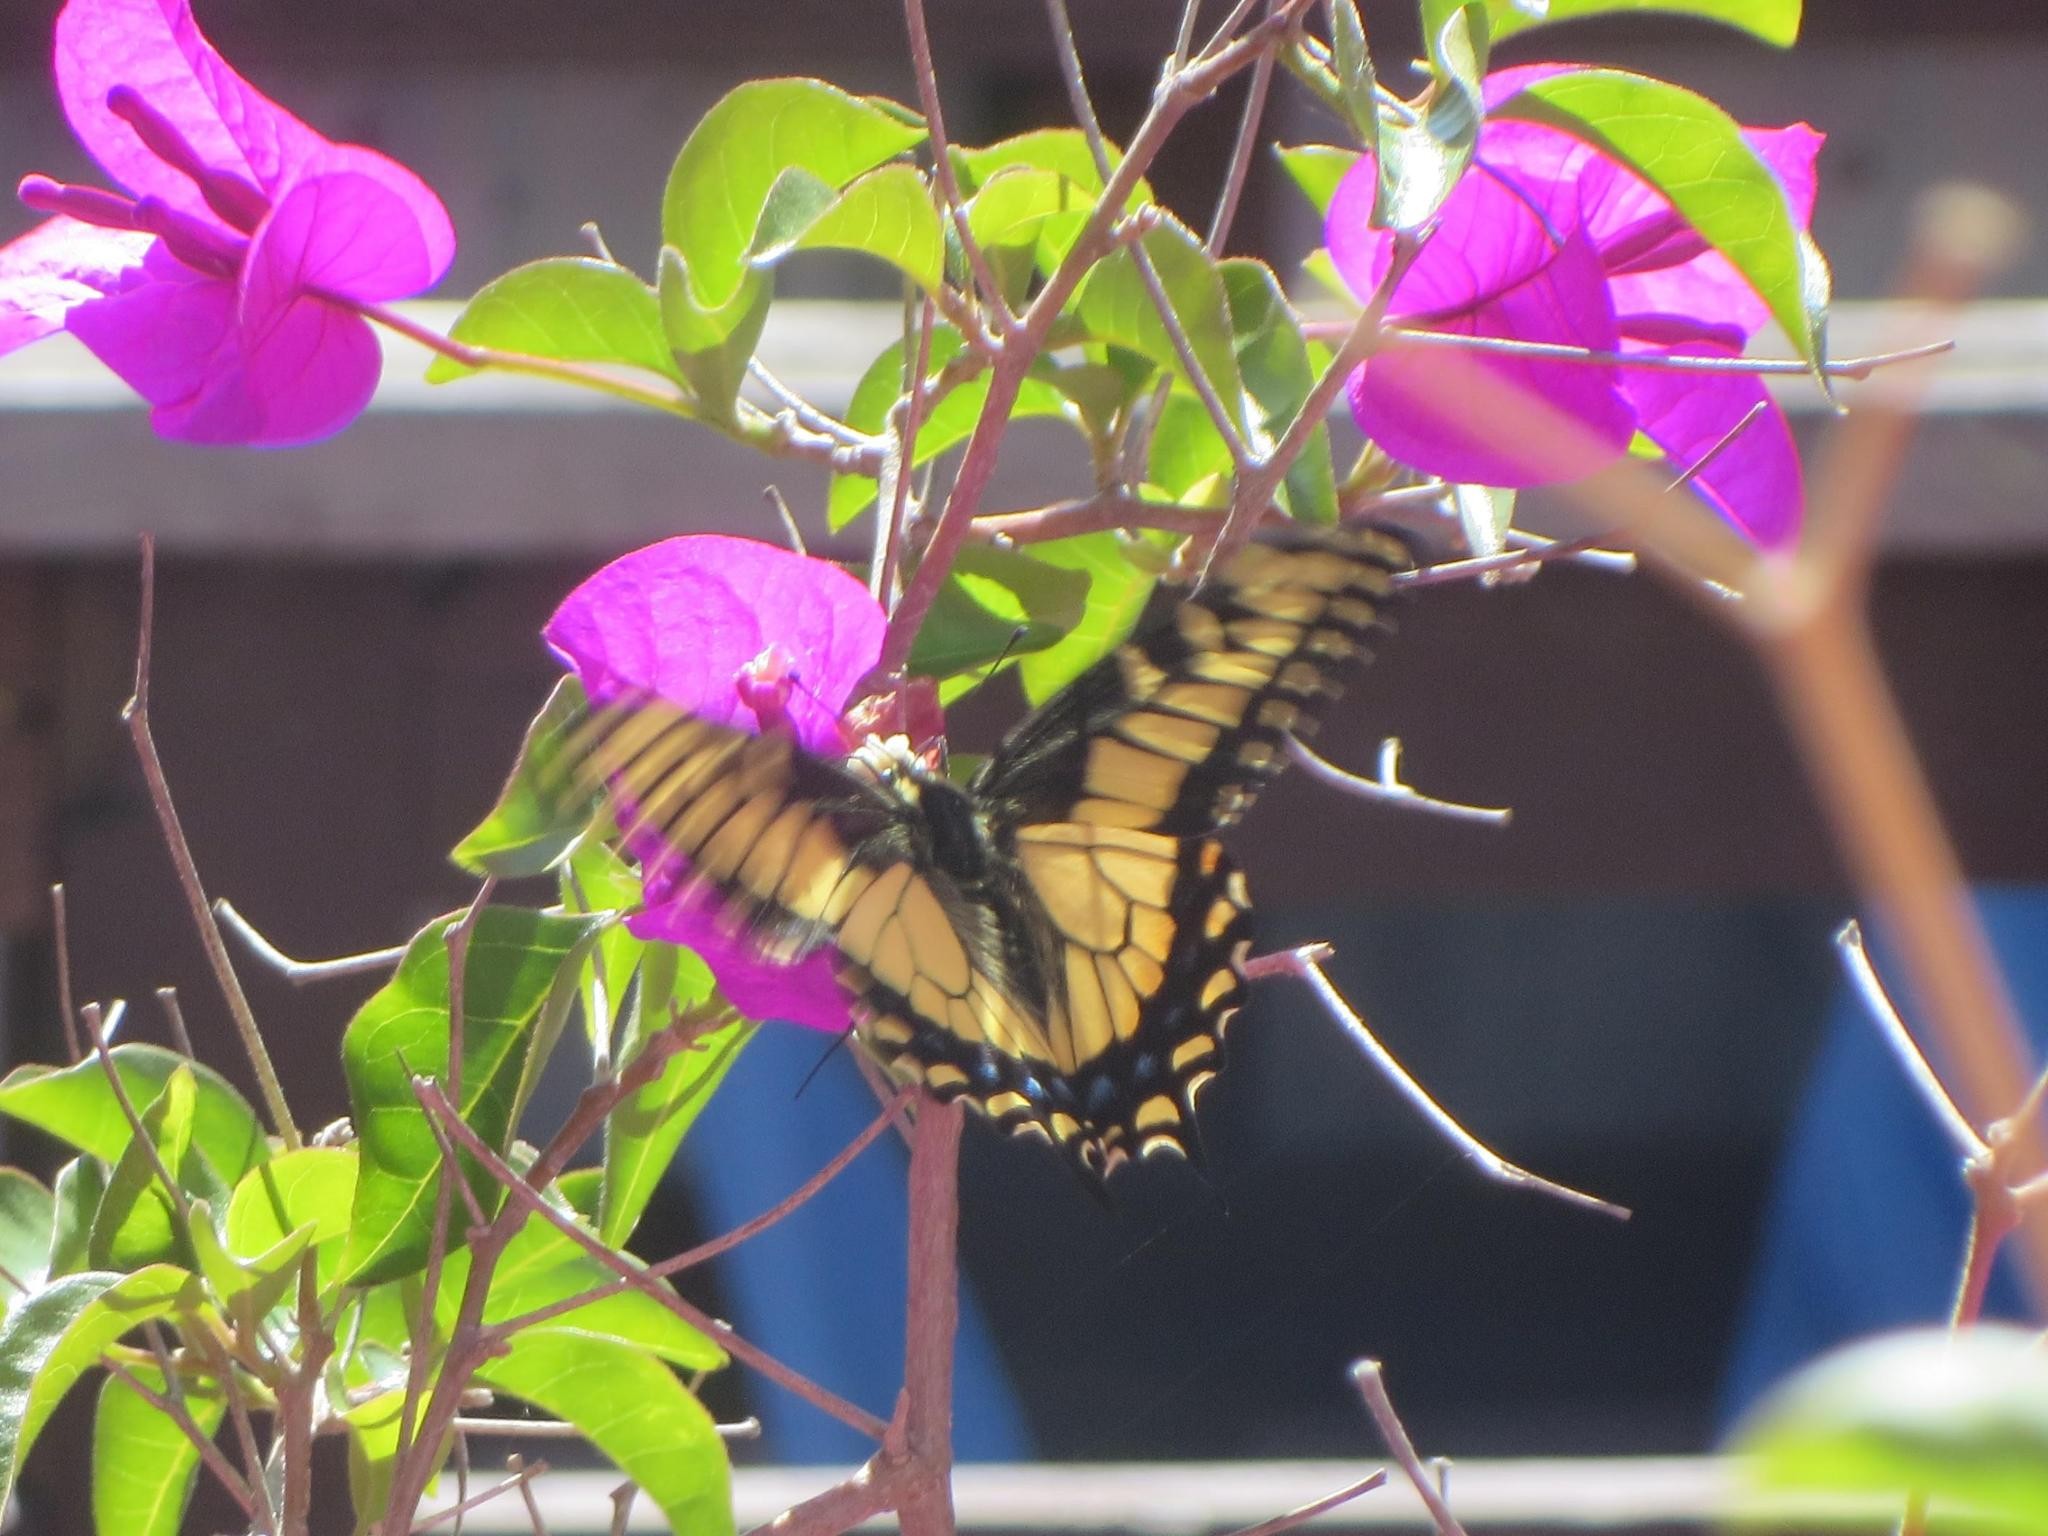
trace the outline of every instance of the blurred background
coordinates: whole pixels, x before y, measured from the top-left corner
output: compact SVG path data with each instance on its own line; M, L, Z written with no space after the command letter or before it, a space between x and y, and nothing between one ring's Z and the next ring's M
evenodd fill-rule
M1757 1385L1833 1336L1946 1310L1963 1209L1916 1105L1858 1054L1827 936L1851 910L1842 873L1760 677L1732 639L1654 581L1557 568L1526 587L1419 592L1318 746L1360 770L1398 733L1411 779L1433 795L1516 810L1505 831L1398 813L1287 778L1233 837L1261 909L1261 946L1332 939L1337 977L1401 1058L1469 1128L1511 1159L1634 1208L1626 1226L1481 1182L1378 1081L1298 988L1266 983L1232 1034L1233 1067L1205 1104L1206 1178L1176 1167L1121 1179L1108 1205L1085 1199L1057 1160L972 1130L964 1168L964 1260L980 1307L962 1405L965 1456L1090 1461L1371 1456L1376 1451L1343 1367L1378 1354L1419 1443L1465 1457L1698 1453ZM116 717L133 668L137 533L161 539L154 701L158 739L204 878L289 954L318 957L391 945L470 895L444 852L482 814L554 672L536 631L568 587L609 556L677 531L779 532L764 485L819 530L820 477L602 401L491 380L427 389L414 352L397 356L373 412L335 442L289 453L208 452L156 442L129 396L61 339L0 361L0 1048L8 1063L60 1059L47 886L66 882L79 996L130 998L133 1037L167 1039L150 992L176 984L204 1056L232 1077L241 1070ZM910 99L897 10L882 0L338 2L197 0L200 24L247 76L330 134L383 148L419 170L448 201L463 242L450 298L527 259L581 250L591 220L621 259L650 271L667 164L700 113L744 77L802 73ZM2048 241L1966 317L1892 508L1875 600L1879 641L1971 876L1996 891L2016 949L2043 931L2033 887L2047 880L2048 678ZM1875 349L1919 194L1943 176L1980 178L2048 218L2048 13L2026 0L1937 8L1893 0L1810 0L1804 41L1788 55L1704 23L1578 24L1516 41L1499 62L1561 57L1636 66L1706 92L1749 124L1807 119L1828 132L1815 231L1837 274L1836 355ZM887 1142L863 1175L698 1292L831 1386L884 1413L894 1393L901 1217ZM639 1238L657 1255L772 1203L872 1112L844 1059L796 1097L824 1042L788 1029L752 1049ZM1068 119L1038 7L1027 0L930 0L949 127L965 143ZM897 329L892 284L869 268L815 257L785 266L765 353L781 375L831 408ZM52 0L0 2L0 170L89 180L45 76ZM251 963L244 971L304 1124L346 1112L335 1046L368 981L296 991ZM1165 0L1073 0L1083 57L1112 134L1136 122L1179 8ZM740 1460L838 1461L859 1451L804 1407L733 1378L709 1388L722 1417L760 1413L768 1431ZM1257 162L1235 246L1291 270L1318 230L1275 163ZM1230 145L1238 96L1191 117L1153 182L1165 201L1199 216ZM987 505L1020 508L1083 489L1085 466L1057 431L1017 431ZM53 1442L23 1488L35 1531L71 1529L80 1474ZM1411 4L1363 0L1383 78L1416 52ZM955 712L954 746L984 750L1020 707L998 686ZM1267 122L1285 143L1332 132L1283 80ZM1868 1088L1854 1103L1806 1086L1816 1056ZM1825 436L1824 403L1805 385L1786 396L1810 445ZM4 1155L48 1173L51 1149L8 1127ZM30 226L26 210L0 211L0 240ZM1828 1219L1830 1271L1806 1244Z

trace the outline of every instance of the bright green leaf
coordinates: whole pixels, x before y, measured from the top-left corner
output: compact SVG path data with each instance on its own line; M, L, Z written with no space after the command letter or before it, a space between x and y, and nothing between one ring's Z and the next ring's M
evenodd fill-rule
M453 919L441 919L414 938L392 979L363 1005L344 1035L342 1054L361 1160L342 1278L363 1286L407 1274L425 1262L441 1162L439 1148L411 1085L416 1074L446 1081L449 1063L449 960L446 936ZM492 906L481 911L469 941L464 977L464 1039L458 1112L487 1144L504 1149L536 1036L559 988L572 994L584 946L597 929L597 919ZM499 1191L485 1170L465 1162L465 1172L486 1210L495 1205Z
M102 1385L93 1426L91 1492L94 1527L97 1536L178 1536L199 1467L199 1451L176 1422L148 1403L126 1381L110 1374ZM201 1432L212 1434L225 1414L225 1398L190 1382L183 1384L184 1407ZM166 1385L162 1373L153 1366L137 1365L130 1369L146 1387L162 1396Z
M588 1292L612 1282L616 1276L554 1225L531 1216L509 1243L492 1276L483 1322L491 1326ZM629 1289L523 1329L607 1339L629 1345L689 1370L716 1369L727 1362L722 1348L649 1295ZM470 1264L467 1251L451 1252L438 1299L440 1322L444 1332L452 1329Z
M733 1527L729 1462L710 1415L663 1362L633 1347L589 1336L530 1331L515 1336L508 1353L478 1368L478 1382L527 1402L574 1425L658 1507L672 1530L695 1536L731 1536Z
M774 181L763 204L747 254L751 265L770 266L794 247L797 241L832 207L838 195L836 187L798 164L784 169Z
M1299 146L1275 146L1275 152L1290 177L1319 213L1325 216L1341 179L1361 157L1359 152L1326 145L1311 144Z
M769 191L785 172L798 167L834 189L923 141L924 130L819 80L786 79L747 82L731 91L710 110L691 133L672 168L663 201L662 237L686 262L695 300L713 310L728 303L740 287Z
M607 1121L598 1231L603 1241L615 1247L623 1245L630 1237L685 1134L726 1075L737 1054L752 1037L755 1025L737 1020L705 1034L691 1048L672 1055L661 1074L615 1108Z
M614 915L603 927L584 969L581 996L583 1019L594 1062L608 1059L614 1030L648 946ZM641 898L641 878L605 840L586 837L559 872L558 883L562 908L571 913L616 913L638 905Z
M1796 42L1801 22L1802 0L1546 0L1486 0L1486 7L1496 40L1545 24L1616 12L1665 12L1697 16L1745 30L1767 43L1783 48Z
M561 677L525 733L510 775L489 815L451 851L454 864L472 874L514 878L541 873L558 863L587 828L596 810L596 799L566 796L543 776L544 744L551 744L586 714L587 702L579 680L572 674Z
M252 1108L221 1075L159 1046L136 1043L116 1046L110 1055L131 1102L140 1105L156 1101L174 1071L187 1064L195 1077L197 1093L191 1140L223 1184L228 1186L270 1155L263 1131ZM118 1161L131 1139L131 1128L98 1060L88 1059L61 1070L39 1065L19 1067L0 1083L0 1109L109 1164Z
M1018 670L1028 701L1039 705L1124 640L1142 614L1175 535L1151 533L1129 541L1107 531L1074 536L1031 546L1031 554L1040 562L1085 574L1089 582L1082 617L1056 645L1021 659Z
M1092 207L1094 195L1058 171L1021 165L1000 168L967 203L968 226L984 249L1034 245L1047 217L1087 213Z
M680 378L666 342L654 291L631 270L595 257L558 257L519 266L485 286L468 302L449 330L452 339L470 345L564 361L630 366L672 378ZM447 357L437 355L426 372L431 383L464 377L475 370Z
M1199 368L1233 417L1238 416L1241 388L1223 280L1217 264L1194 233L1170 215L1162 215L1159 224L1142 241ZM1186 369L1129 250L1119 250L1099 262L1078 289L1070 307L1090 338L1137 351L1163 370L1185 377Z
M0 1167L0 1264L11 1278L32 1292L48 1277L56 1216L54 1195L33 1178L14 1167ZM0 1278L0 1313L13 1306L22 1293L6 1280Z
M1423 0L1424 35L1429 44L1433 81L1418 120L1411 124L1383 123L1379 138L1379 177L1373 217L1374 225L1408 233L1422 229L1436 214L1470 163L1484 116L1482 85L1488 58L1486 24L1482 7L1453 0Z
M53 1187L53 1220L49 1265L49 1276L56 1277L78 1272L88 1266L87 1251L93 1222L105 1191L109 1170L99 1159L87 1156L68 1161L59 1171Z
M1353 0L1325 0L1329 21L1332 72L1346 120L1361 144L1371 148L1378 140L1379 124L1375 77L1367 46L1364 26Z
M710 421L724 423L733 419L737 397L763 330L774 294L773 270L749 266L731 297L714 307L697 299L683 256L672 247L664 247L659 261L658 298L663 325L675 362L694 393L699 411Z
M402 1388L382 1392L348 1408L343 1415L348 1435L348 1477L352 1509L356 1517L355 1536L366 1536L369 1526L384 1513L393 1481L406 1393Z
M1153 428L1146 480L1175 502L1213 506L1226 499L1233 466L1230 453L1203 405L1183 388L1176 388L1165 400Z
M1222 264L1238 361L1246 392L1258 409L1256 446L1262 453L1278 443L1303 409L1319 377L1299 321L1286 300L1276 275L1263 263L1251 258L1233 258ZM1278 498L1291 517L1314 526L1334 526L1338 516L1336 478L1328 426L1319 422L1285 476Z
M1013 655L1045 649L1071 630L1083 615L1089 584L1085 574L1044 563L1023 552L971 546L962 549L914 644L908 667L913 674L947 679L986 666L1005 653ZM978 675L965 679L970 687L983 679Z
M964 170L964 186L969 193L987 187L1002 171L1014 167L1025 167L1054 173L1078 187L1092 198L1106 187L1084 133L1074 128L1036 129L983 147L957 150L957 157ZM1130 212L1153 201L1150 185L1141 178L1131 192L1124 211ZM1109 148L1112 169L1122 161L1121 151L1113 145Z
M1799 233L1780 183L1744 137L1739 124L1714 103L1667 82L1616 70L1582 70L1540 79L1496 108L1494 115L1542 122L1586 141L1636 172L1668 198L1679 213L1750 282L1804 359L1816 358L1816 328L1807 309L1809 273L1801 255Z
M198 1277L170 1265L156 1265L125 1275L90 1271L60 1278L10 1311L0 1329L0 1505L4 1505L25 1459L55 1407L78 1379L97 1364L106 1349L143 1322L172 1315L197 1313L204 1303L204 1288Z
M357 1149L351 1145L338 1147L308 1147L283 1154L247 1176L234 1191L226 1216L224 1239L229 1252L239 1259L254 1259L302 1227L311 1227L310 1241L317 1245L348 1234L357 1177Z
M937 400L920 424L913 459L918 466L966 440L973 430L989 388L986 371ZM888 348L871 364L855 387L844 418L849 425L872 434L880 434L902 389L902 349L900 343ZM876 500L878 482L872 476L834 475L828 495L828 523L837 532ZM1012 419L1039 417L1066 418L1067 410L1062 394L1038 378L1026 378L1020 390ZM933 330L930 364L935 372L963 349L959 333L942 324Z
M1981 1325L1956 1332L1931 1328L1884 1335L1836 1350L1777 1385L1736 1429L1735 1448L1755 1484L1768 1490L1897 1496L1921 1491L1933 1497L1934 1528L2037 1533L2048 1528L2048 1365L2035 1330L2006 1325Z
M172 1073L160 1095L140 1112L142 1136L133 1136L114 1168L91 1231L87 1259L94 1269L134 1270L154 1262L171 1261L190 1266L197 1260L182 1229L184 1220L158 1175L159 1162L173 1179L181 1179L191 1141L197 1089L189 1066L181 1066Z
M945 245L940 216L924 176L916 167L901 163L885 165L856 179L792 241L796 250L839 249L873 256L895 267L928 292L936 292L942 283Z

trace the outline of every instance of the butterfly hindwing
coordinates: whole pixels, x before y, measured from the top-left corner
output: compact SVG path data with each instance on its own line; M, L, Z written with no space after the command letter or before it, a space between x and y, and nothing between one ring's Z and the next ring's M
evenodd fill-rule
M1037 909L1024 915L1048 935L1046 1018L1038 1040L1021 1050L995 1030L940 1024L895 989L871 985L863 994L872 1015L863 1037L897 1077L921 1083L941 1098L968 1097L1003 1129L1055 1141L1084 1168L1102 1176L1129 1157L1167 1152L1190 1153L1195 1100L1220 1067L1223 1032L1242 1001L1241 963L1250 941L1248 900L1241 877L1218 843L1071 823L1017 829L1015 853Z
M1249 545L1205 588L1178 605L1169 623L1125 642L1019 724L976 777L974 791L1022 823L1069 820L1186 836L1204 836L1237 820L1264 782L1284 764L1284 734L1312 732L1322 703L1342 691L1329 675L1335 666L1364 653L1394 572L1410 563L1406 548L1395 537L1374 530L1353 530L1293 546Z

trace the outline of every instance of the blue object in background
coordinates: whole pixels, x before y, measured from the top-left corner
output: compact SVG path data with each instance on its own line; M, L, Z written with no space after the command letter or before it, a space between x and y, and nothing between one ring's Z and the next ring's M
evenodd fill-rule
M1805 1097L1787 1142L1723 1393L1724 1420L1730 1420L1788 1372L1835 1344L1877 1331L1945 1320L1954 1301L1970 1207L1955 1150L1845 981L1831 1008ZM2048 1055L2048 886L1983 888L1977 904L2038 1060ZM2000 1257L1986 1295L1985 1315L2025 1316L2027 1305L2008 1255ZM1911 1022L1912 1006L1901 971L1874 934L1871 952L1888 990Z
M816 1197L784 1221L715 1260L734 1326L741 1334L799 1372L886 1420L901 1384L906 1274L906 1148L893 1132L879 1139ZM832 1043L823 1033L770 1022L750 1041L686 1140L679 1168L710 1231L727 1231L778 1203L845 1147L879 1112L873 1095L843 1048L796 1094ZM956 1341L954 1454L961 1461L1032 1460L1033 1442L971 1289L963 1279L960 1323ZM772 1459L784 1464L857 1463L874 1451L872 1442L764 1378L750 1374L748 1389L761 1407L765 1444Z

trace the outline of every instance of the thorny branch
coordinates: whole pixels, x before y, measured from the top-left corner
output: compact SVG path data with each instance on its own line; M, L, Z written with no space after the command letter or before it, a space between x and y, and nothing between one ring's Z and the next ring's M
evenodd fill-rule
M1449 1508L1435 1479L1421 1460L1387 1393L1381 1361L1366 1358L1353 1364L1352 1379L1389 1452L1401 1468L1428 1511L1440 1536L1465 1536L1465 1532Z

